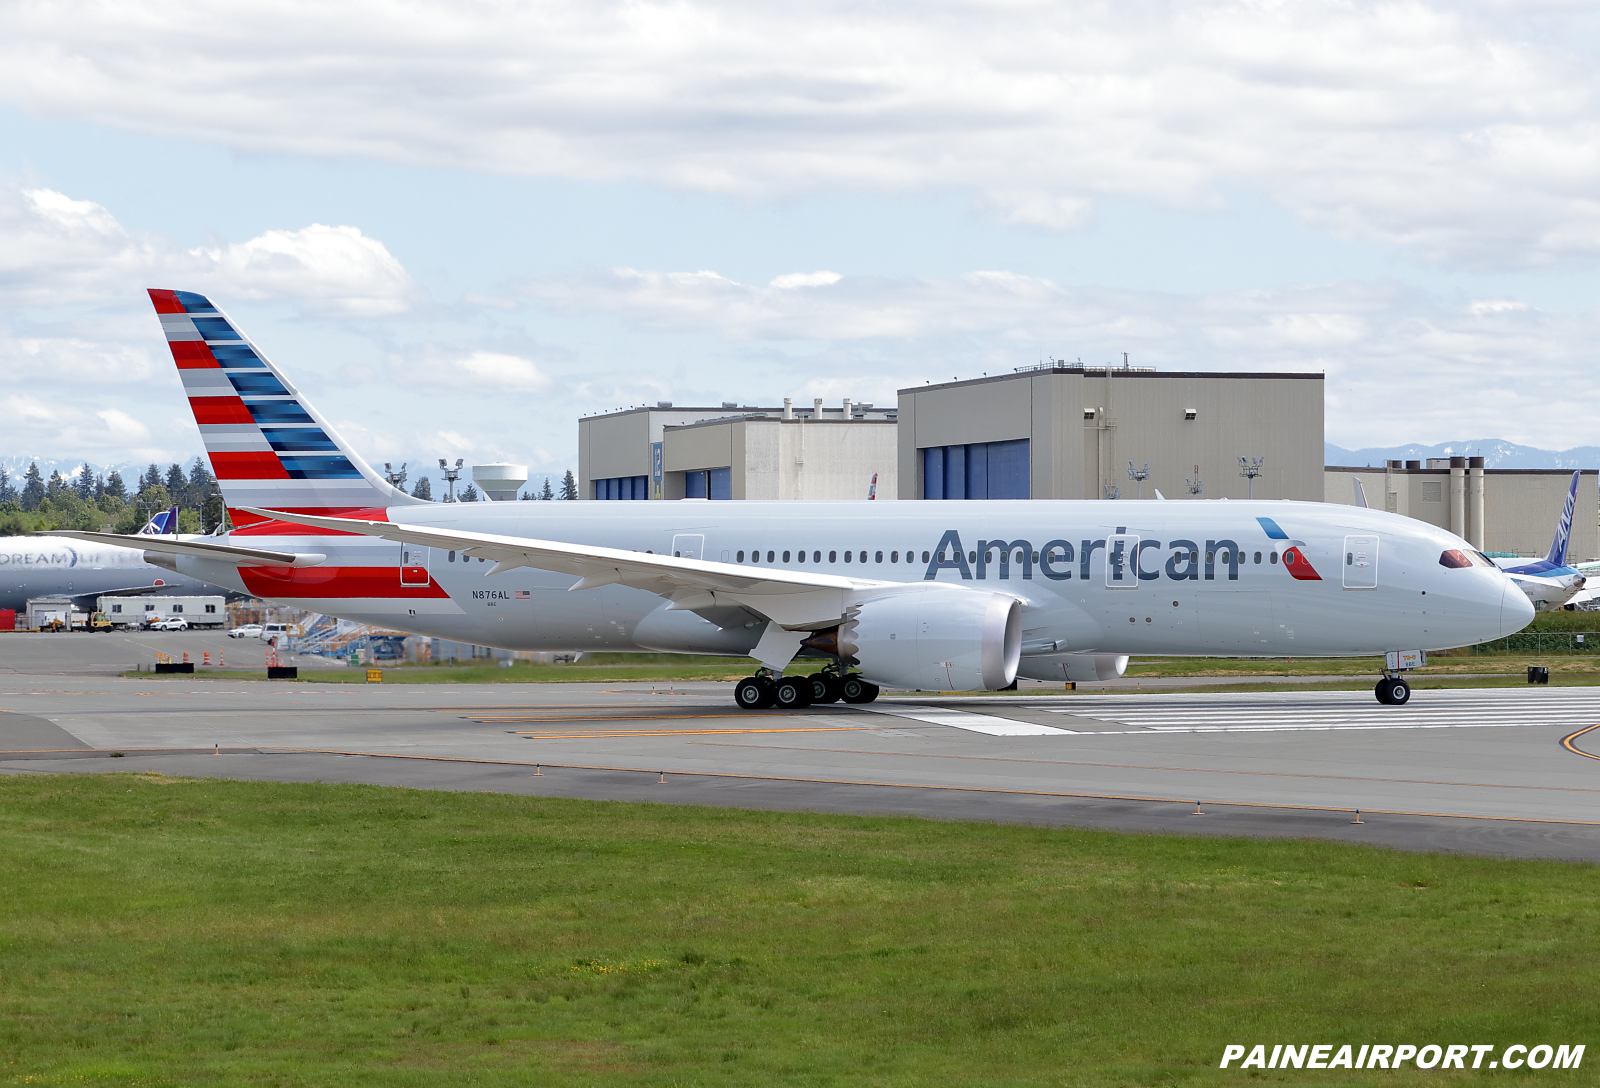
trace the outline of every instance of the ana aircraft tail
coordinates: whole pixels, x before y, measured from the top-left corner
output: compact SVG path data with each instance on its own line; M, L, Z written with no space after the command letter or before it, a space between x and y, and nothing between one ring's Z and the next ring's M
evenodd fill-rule
M1555 566L1565 566L1568 547L1574 515L1581 472L1575 470L1552 544L1546 561Z
M136 535L176 535L178 530L178 522L179 506L175 505L164 511L157 512Z
M424 502L395 488L368 466L235 324L203 295L191 292L151 289L149 294L163 326L216 477L236 528L264 520L236 509L242 507L278 509L335 516L371 516L386 507Z

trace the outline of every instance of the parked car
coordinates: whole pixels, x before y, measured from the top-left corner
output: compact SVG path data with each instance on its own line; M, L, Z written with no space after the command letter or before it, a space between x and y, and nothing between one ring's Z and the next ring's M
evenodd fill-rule
M186 619L182 617L170 616L151 624L152 629L166 631L177 631L188 630L190 626Z
M287 625L283 623L267 623L262 626L258 636L261 640L283 639L287 634Z
M253 623L247 623L234 628L226 632L229 638L260 638L263 629L261 624Z

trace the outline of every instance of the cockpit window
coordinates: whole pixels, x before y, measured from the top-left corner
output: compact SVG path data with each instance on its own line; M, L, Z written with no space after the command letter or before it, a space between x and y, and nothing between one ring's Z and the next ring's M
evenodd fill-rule
M1465 568L1473 565L1472 560L1460 550L1450 549L1442 552L1439 562L1441 566L1449 568Z

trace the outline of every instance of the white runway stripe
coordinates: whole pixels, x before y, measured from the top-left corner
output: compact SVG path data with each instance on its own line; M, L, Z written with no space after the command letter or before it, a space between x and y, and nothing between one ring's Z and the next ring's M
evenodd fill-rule
M1426 691L1413 695L1414 702L1402 707L1384 707L1364 692L1266 693L1250 696L1218 695L1086 697L1042 709L1132 727L1131 732L1221 732L1339 729L1485 728L1591 724L1600 720L1600 692L1589 690L1514 690L1492 691Z
M965 712L925 706L901 707L890 705L863 705L859 709L997 736L1065 735L1075 731L1067 729L1016 721L991 715Z

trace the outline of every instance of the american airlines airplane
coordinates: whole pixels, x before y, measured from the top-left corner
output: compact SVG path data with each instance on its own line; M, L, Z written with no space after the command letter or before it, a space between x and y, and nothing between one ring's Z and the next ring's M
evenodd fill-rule
M1525 627L1535 610L1510 578L1463 540L1441 529L1389 513L1322 503L1197 501L712 502L704 501L436 504L409 497L376 474L255 344L203 295L152 289L154 302L236 529L222 538L144 541L93 533L71 535L165 552L183 573L296 606L417 633L512 649L660 651L754 656L761 668L734 688L739 706L802 707L816 701L870 702L882 685L944 691L1005 689L1019 677L1076 682L1119 676L1130 654L1276 657L1388 655L1376 697L1389 705L1408 701L1407 669L1423 663L1427 650L1491 640ZM797 657L818 662L811 677L782 675Z
M148 536L177 537L178 507L157 512L136 535L100 538L91 548L63 538L63 533L0 538L0 609L22 611L30 598L70 598L79 609L92 609L94 600L101 595L239 594L176 572L169 556L163 554L156 563L148 561L145 541ZM105 543L113 538L118 544Z

